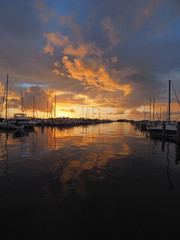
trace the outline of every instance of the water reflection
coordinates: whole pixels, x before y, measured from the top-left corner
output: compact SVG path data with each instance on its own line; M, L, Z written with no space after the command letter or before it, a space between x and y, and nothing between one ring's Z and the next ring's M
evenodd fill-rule
M176 158L175 163L178 164L179 164L180 158L180 145L177 144L176 147Z
M8 161L8 147L7 143L8 137L8 132L6 132L4 136L1 136L0 134L0 148L2 155L2 156L4 160L4 173L7 178L8 183L9 181L9 177L8 168L9 170Z
M169 143L167 143L167 175L170 188L173 188L173 183L172 183L170 171L171 171L170 166L169 151Z
M169 187L172 189L174 187L171 175L172 169L176 169L173 167L175 167L174 162L177 166L180 160L180 145L178 144L173 143L164 141L165 140L161 141L156 139L150 139L150 146L152 146L152 152L153 158L155 158L157 153L157 159L159 156L159 149L160 151L160 148L164 155L164 160L165 158L167 162L166 166L167 180L168 178Z
M179 209L180 167L179 163L180 157L180 150L178 145L148 138L140 132L135 130L129 123L111 123L113 124L82 127L77 127L69 129L51 128L52 127L36 128L34 132L15 133L0 132L0 182L1 196L0 201L1 225L5 232L10 229L13 235L30 236L31 239L68 239L67 232L73 233L69 238L77 240L80 233L83 239L96 239L98 229L98 238L102 239L102 232L106 234L107 228L111 237L123 232L125 237L129 231L131 237L124 239L131 239L133 235L141 236L145 239L151 234L149 239L167 232L178 228L179 218ZM21 227L18 233L19 225ZM76 234L77 238L73 238Z
M31 175L37 174L42 175L47 172L53 174L53 181L58 182L62 196L68 196L73 189L80 195L83 196L86 194L86 186L87 182L104 181L110 181L111 177L118 176L122 174L135 174L137 166L134 163L141 160L141 167L146 169L147 161L151 162L156 162L156 164L165 164L164 160L166 157L166 173L170 188L174 188L171 176L171 168L175 167L170 163L174 162L177 166L180 160L180 148L177 144L163 142L147 138L141 132L137 131L128 123L115 123L91 126L68 128L60 128L50 127L36 128L35 131L9 132L0 132L0 164L4 163L4 173L9 181L9 167L14 174L18 173L22 174L21 169L23 169L23 174L28 174L31 170ZM51 192L50 188L47 184L44 188L47 192ZM8 162L11 162L10 167Z

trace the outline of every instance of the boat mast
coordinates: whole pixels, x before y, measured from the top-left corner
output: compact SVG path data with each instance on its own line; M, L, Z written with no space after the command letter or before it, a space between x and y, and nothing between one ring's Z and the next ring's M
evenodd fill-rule
M151 121L151 97L150 99L150 123Z
M21 91L21 103L22 111L22 115L24 113L24 109L23 96Z
M47 99L47 119L48 117L48 110L49 106L48 108L49 102Z
M56 94L55 96L55 103L54 114L54 118L56 118Z
M171 108L170 110L171 105L170 107L171 103L171 80L169 80L169 93L168 106L169 107L168 112L168 120L170 123L170 112Z
M6 88L6 121L8 117L8 110L7 112L8 108L8 75L7 73L7 77Z
M33 94L33 118L34 120L34 116L35 104L35 96Z
M155 99L153 99L153 123L155 119L155 117L154 119L155 107Z

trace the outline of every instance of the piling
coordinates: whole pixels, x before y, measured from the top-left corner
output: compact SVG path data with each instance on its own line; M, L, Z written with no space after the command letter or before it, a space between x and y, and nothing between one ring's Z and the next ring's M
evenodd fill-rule
M165 138L166 132L166 123L164 121L162 124L162 140L166 139Z
M176 140L177 144L180 144L180 122L178 122L177 125L177 131Z

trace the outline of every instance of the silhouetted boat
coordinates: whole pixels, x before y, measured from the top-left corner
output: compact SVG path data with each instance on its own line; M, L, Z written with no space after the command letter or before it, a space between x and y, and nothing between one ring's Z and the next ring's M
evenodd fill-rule
M24 125L18 126L12 123L10 123L7 121L2 121L4 122L0 122L0 129L15 130L19 130L24 129Z
M14 114L14 117L8 120L10 121L10 122L18 126L20 126L24 125L24 128L33 128L36 124L36 122L34 121L31 120L33 119L28 118L26 114L20 113L16 113L18 114Z

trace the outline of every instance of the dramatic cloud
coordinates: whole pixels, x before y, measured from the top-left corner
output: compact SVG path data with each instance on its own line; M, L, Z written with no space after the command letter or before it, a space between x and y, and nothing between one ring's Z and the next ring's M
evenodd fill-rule
M124 117L130 115L143 117L144 113L140 109L145 107L148 115L149 99L155 97L157 105L161 106L161 111L165 112L168 100L168 79L173 80L178 97L180 89L180 69L179 64L180 60L179 49L180 35L179 31L180 19L180 5L178 0L139 0L130 1L124 0L94 0L90 1L78 0L53 0L31 0L27 1L21 0L1 0L0 5L0 83L1 89L5 87L5 77L8 72L10 76L9 91L9 105L13 108L20 108L20 96L23 91L26 108L32 111L32 98L35 94L38 111L46 111L46 101L50 103L55 94L57 95L57 109L75 109L87 105L102 109L102 113L107 107L114 118ZM172 93L172 112L178 112L180 107L175 104L174 92ZM1 100L4 91L0 90ZM160 108L157 108L158 114L160 114Z
M74 59L74 61L70 61L68 57L64 56L62 60L62 62L68 74L68 77L76 79L82 82L83 85L92 86L108 91L115 91L119 90L124 92L124 96L130 93L131 89L129 85L124 85L120 86L118 83L114 82L104 67L102 66L97 67L93 68L94 66L87 65L84 63L79 59Z

